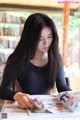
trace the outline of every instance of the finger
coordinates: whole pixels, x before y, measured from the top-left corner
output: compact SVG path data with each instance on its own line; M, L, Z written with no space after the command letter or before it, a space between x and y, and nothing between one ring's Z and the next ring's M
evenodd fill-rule
M24 102L27 108L34 108L34 107L27 98L25 95Z
M24 108L23 107L21 103L18 103L18 105L20 108Z
M18 105L22 108L28 108L28 105L27 107L24 101L21 102L19 102Z
M35 107L34 99L32 99L32 98L29 94L25 95L27 96L27 98L31 104Z

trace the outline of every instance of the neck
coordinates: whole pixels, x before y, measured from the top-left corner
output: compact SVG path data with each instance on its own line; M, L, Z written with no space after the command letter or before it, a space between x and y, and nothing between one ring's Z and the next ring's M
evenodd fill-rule
M43 59L47 58L47 52L45 53L39 53L37 51L33 59L40 60L45 60Z
M47 53L41 54L36 53L34 58L31 60L29 61L32 63L37 66L44 66L48 61L48 57Z

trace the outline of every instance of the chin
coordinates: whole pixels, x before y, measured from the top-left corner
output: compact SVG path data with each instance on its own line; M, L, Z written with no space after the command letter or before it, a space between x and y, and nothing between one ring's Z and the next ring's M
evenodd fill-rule
M44 50L43 53L48 52L48 50Z
M49 49L45 49L42 51L47 52L48 52Z

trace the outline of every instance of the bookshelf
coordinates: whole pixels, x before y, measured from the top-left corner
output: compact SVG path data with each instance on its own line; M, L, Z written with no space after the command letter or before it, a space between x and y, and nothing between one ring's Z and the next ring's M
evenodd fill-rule
M5 12L0 12L0 62L6 62L6 61L8 57L14 50L18 43L20 39L20 37L22 33L23 28L25 20L26 20L26 17L21 16L17 16L17 14L12 14Z

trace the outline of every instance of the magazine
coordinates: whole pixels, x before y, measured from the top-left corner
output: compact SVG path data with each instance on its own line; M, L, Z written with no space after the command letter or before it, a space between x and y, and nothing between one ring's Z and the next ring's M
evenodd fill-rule
M28 109L28 112L31 113L50 113L65 112L73 112L77 110L77 109L80 110L80 91L73 92L71 91L66 91L64 92L58 93L58 94L54 96L50 96L44 95L46 96L42 95L41 96L39 95L34 96L33 94L35 104L36 106L36 108L32 109Z
M68 114L69 116L67 117L71 116L78 117L80 118L80 91L73 92L71 91L67 91L59 93L56 95L32 95L32 97L34 100L36 106L37 107L32 109L24 108L26 109L19 108L18 104L16 103L18 102L14 102L10 104L11 103L7 103L5 106L4 112L6 112L9 114L7 115L15 113L17 114L19 113L21 114L25 113L26 115L33 116L40 116L41 113L42 116L43 112L45 117L46 117L46 115L52 116L54 115L58 117L61 116L65 117L66 115L66 118ZM39 114L37 114L38 112ZM74 114L73 113L74 111ZM47 113L49 114L46 114Z

